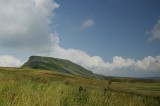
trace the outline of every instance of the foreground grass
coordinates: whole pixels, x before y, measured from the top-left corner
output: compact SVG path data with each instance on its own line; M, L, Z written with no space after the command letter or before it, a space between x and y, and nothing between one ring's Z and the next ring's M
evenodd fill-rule
M111 85L113 90L107 90L105 91L104 89L107 85L108 82L104 80L86 78L82 78L82 77L59 73L55 72L36 70L19 69L9 68L0 68L0 106L159 106L160 104L160 98L158 93L155 93L156 91L159 92L159 84L158 82L154 83L144 84L139 83L139 82L132 84L128 82L123 82L123 86L119 82L115 82ZM150 90L151 94L147 95L143 92L144 95L140 96L135 93L136 92L140 92L140 93L145 90L142 89L147 89L148 93ZM126 92L119 92L121 91L128 91Z

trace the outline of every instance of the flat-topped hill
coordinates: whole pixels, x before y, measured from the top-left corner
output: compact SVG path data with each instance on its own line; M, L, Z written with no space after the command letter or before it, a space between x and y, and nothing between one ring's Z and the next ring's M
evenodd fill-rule
M38 69L40 69L49 70L63 72L72 74L76 75L87 76L91 76L89 77L95 76L92 71L88 70L83 67L72 62L68 60L61 59L49 57L36 56L32 56L28 58L30 59L20 67L23 68Z

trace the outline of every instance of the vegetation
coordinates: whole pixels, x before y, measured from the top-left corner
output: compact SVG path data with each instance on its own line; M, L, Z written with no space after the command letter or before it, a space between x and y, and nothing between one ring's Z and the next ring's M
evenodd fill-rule
M38 70L32 69L10 68L0 68L0 106L160 106L160 82L144 82L138 81L130 82L130 80L126 81L120 80L121 81L116 80L112 80L108 81L109 80L95 79L86 77L82 77L74 75L62 73L55 71ZM109 86L108 84L109 81Z
M22 66L21 68L24 68L39 69L52 70L61 72L68 73L75 75L90 76L92 77L97 76L91 72L93 71L90 71L72 62L68 60L61 59L49 57L33 56L31 56L27 62L23 65Z

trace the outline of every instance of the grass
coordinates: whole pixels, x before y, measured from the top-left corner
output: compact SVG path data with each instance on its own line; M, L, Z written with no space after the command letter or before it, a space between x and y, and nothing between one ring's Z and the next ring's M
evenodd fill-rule
M112 82L111 86L111 90L105 89L108 85L108 80L95 79L67 74L52 71L38 70L26 69L10 68L0 68L0 106L160 106L160 82L153 82L149 83L137 82L132 83L128 82Z

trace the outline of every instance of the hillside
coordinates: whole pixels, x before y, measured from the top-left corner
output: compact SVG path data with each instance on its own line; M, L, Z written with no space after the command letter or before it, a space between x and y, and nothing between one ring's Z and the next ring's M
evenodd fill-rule
M93 74L93 72L86 69L81 66L74 63L68 60L61 59L49 57L33 56L31 56L28 61L21 66L21 68L37 69L49 70L62 72L71 74L75 75L86 76L93 77L97 75Z

